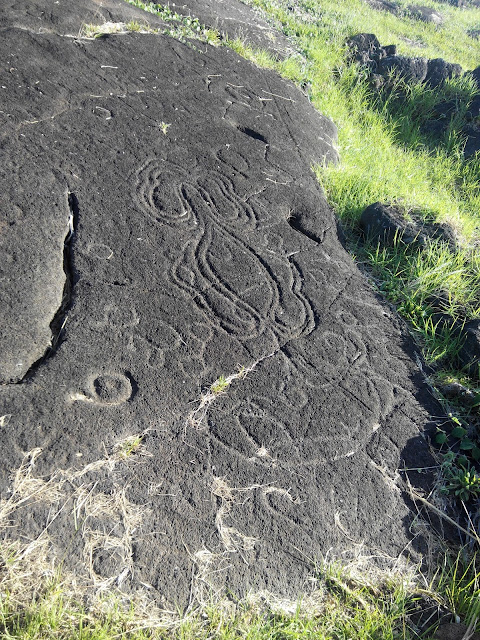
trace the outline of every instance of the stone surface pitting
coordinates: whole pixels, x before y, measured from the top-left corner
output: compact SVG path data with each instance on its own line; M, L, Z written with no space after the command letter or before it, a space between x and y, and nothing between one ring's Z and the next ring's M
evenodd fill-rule
M42 447L35 471L45 477L57 469L78 468L103 458L132 434L145 433L142 444L149 454L117 467L113 476L101 471L96 487L103 497L122 486L130 502L143 512L143 521L135 526L129 553L108 554L95 543L93 571L122 585L150 584L161 601L187 603L194 579L241 594L250 589L267 589L296 598L312 571L310 559L357 544L395 556L409 543L410 508L399 483L399 468L431 465L424 433L437 411L415 362L413 349L396 319L378 301L337 238L336 222L310 169L313 163L336 159L335 129L292 84L225 49L183 44L163 36L129 34L86 41L7 27L0 41L1 58L11 71L2 98L2 206L15 224L2 226L3 241L17 260L3 262L2 373L7 384L0 388L0 415L9 416L2 430L1 488L4 492L27 451ZM57 349L22 380L15 363L34 364L50 338L45 330L62 299L64 240L71 230L68 194L75 194L76 219L70 240L71 292ZM48 530L59 554L76 567L83 548L65 508ZM39 502L12 516L11 535L36 536L53 508ZM227 389L207 402L202 395L218 377L235 375ZM117 526L106 515L87 522L94 532ZM417 487L425 478L413 471L408 476ZM202 420L188 420L197 407L202 407Z

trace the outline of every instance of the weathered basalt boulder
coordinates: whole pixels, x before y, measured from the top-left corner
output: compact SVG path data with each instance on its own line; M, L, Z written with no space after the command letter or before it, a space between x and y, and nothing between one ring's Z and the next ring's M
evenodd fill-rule
M395 55L396 51L395 45L390 45L382 48L378 39L374 34L361 33L351 37L347 41L347 45L350 51L350 60L358 63L363 67L368 68L372 73L376 73L378 62L382 59L390 55Z
M448 79L461 75L462 69L460 65L448 62L441 58L433 59L427 59L423 57L409 57L396 54L396 45L382 46L374 34L361 33L347 39L347 43L350 53L350 60L359 63L362 67L367 69L373 84L378 87L383 86L392 74L411 84L425 82L432 87L439 87Z
M438 389L446 399L454 401L465 407L470 408L476 403L476 395L472 390L458 382L451 382L439 385L438 384Z
M365 236L372 240L376 240L385 245L392 245L397 238L402 240L407 243L413 242L418 237L418 231L414 224L408 222L399 208L393 205L376 202L365 209L362 214L360 220L360 226Z
M419 219L407 220L399 206L377 202L364 209L360 219L360 226L365 236L372 240L376 240L384 245L391 245L398 239L407 244L416 243L423 247L429 240L446 242L452 249L456 249L456 236L451 226L446 223L429 223Z
M472 121L478 124L480 123L480 94L476 94L472 100L469 105L465 116L468 121Z
M439 411L416 362L416 351L398 319L377 297L339 241L335 218L311 168L313 164L337 160L335 128L291 82L238 56L230 49L148 33L133 33L88 39L54 32L57 19L69 17L70 0L9 0L2 12L0 58L5 66L0 94L0 243L0 376L0 494L11 505L22 468L34 488L47 486L49 492L21 499L0 522L1 539L38 540L48 526L48 562L53 567L57 559L83 583L115 585L129 593L142 589L163 606L191 606L208 595L266 590L295 600L309 582L313 559L370 548L373 555L419 554L423 537L411 535L412 510L398 470L432 467L427 436L434 432ZM223 3L225 25L235 31L243 22L256 24L251 10L241 19L237 1L198 3L205 16ZM432 479L427 474L408 471L411 485L427 492ZM109 0L110 11L121 17L125 2ZM68 34L78 34L83 20L68 25ZM101 2L83 2L90 17ZM42 31L33 27L43 3Z
M428 66L428 60L422 57L414 58L398 55L386 57L379 61L377 68L377 73L386 78L390 77L393 74L411 84L417 84L423 82L427 76Z
M480 66L478 67L477 67L473 70L467 72L468 77L472 77L478 89L480 90Z
M438 102L434 107L430 118L421 124L420 128L420 132L424 135L432 138L437 139L446 132L452 117L454 116L458 109L458 105L456 100Z
M366 71L371 86L377 91L384 90L389 91L392 87L392 78L399 78L410 85L423 83L433 89L441 87L446 81L462 75L462 67L458 64L448 62L441 58L431 59L396 55L396 45L382 46L375 34L361 33L348 39L347 44L350 51L350 60L358 63ZM480 147L480 66L472 71L465 72L476 82L479 92L473 99L466 114L467 123L460 132L465 137L464 156L468 158L476 154ZM459 107L454 99L437 103L429 119L419 123L420 132L432 141L437 140L445 133L452 117Z
M475 379L480 379L480 320L476 319L466 324L461 331L461 335L464 340L463 344L459 351L458 357L463 368Z
M425 80L426 84L432 87L437 87L443 84L445 81L454 77L459 77L463 72L461 65L453 63L450 63L441 58L437 58L428 60L427 74Z
M480 149L480 124L472 122L465 126L462 130L462 134L464 135L466 140L463 152L465 157L469 158L475 155Z
M383 11L391 13L395 15L399 14L400 10L399 6L397 3L386 0L365 0L369 5L376 10Z
M471 0L437 0L440 2L444 4L449 4L449 5L461 8L469 6L470 3L471 5Z
M415 5L408 6L408 11L411 16L416 19L425 22L432 23L436 25L441 25L444 21L442 14L430 7Z

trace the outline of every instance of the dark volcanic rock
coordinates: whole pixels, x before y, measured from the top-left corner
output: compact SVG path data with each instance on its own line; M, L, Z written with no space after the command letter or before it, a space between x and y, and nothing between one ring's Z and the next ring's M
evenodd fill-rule
M418 229L412 224L406 221L404 216L398 207L377 202L365 208L361 216L360 225L365 235L372 239L378 239L383 244L392 244L397 237L408 243L414 241L418 235Z
M444 20L443 16L437 11L430 7L413 5L410 5L408 8L410 15L416 19L420 20L424 22L428 22L432 23L436 25L441 25Z
M384 11L397 15L399 12L399 7L397 3L386 0L366 0L369 5L373 8L377 10Z
M257 12L239 0L230 0L226 2L215 0L184 0L174 5L175 11L181 14L188 15L192 14L199 19L201 23L219 30L221 34L227 34L231 39L239 38L254 47L268 50L278 57L282 58L294 52L291 42L286 37L263 20Z
M352 60L359 63L363 66L369 67L372 71L376 68L376 64L381 56L381 46L379 41L374 34L360 33L347 39L346 43L349 49L351 61Z
M466 115L466 119L470 121L475 121L476 123L480 123L480 94L476 94L470 103Z
M453 6L461 8L468 7L469 5L473 5L476 0L437 0L445 4L449 4Z
M347 40L347 44L353 53L354 54L360 52L366 52L371 56L376 55L381 48L380 43L377 37L373 34L367 33L361 33L353 36Z
M359 63L363 69L366 69L371 83L374 88L378 90L386 84L386 78L378 73L377 73L379 61L388 56L396 55L396 45L390 45L382 47L374 34L361 33L347 39L346 43L349 49L349 57L351 61Z
M471 71L466 72L467 74L473 78L479 90L480 90L480 66Z
M415 353L400 324L377 299L339 241L334 218L310 168L313 162L335 161L335 129L291 83L238 57L230 50L141 33L86 40L56 35L54 18L41 34L32 32L25 3L25 28L16 2L15 24L3 28L0 46L2 66L0 191L5 214L1 227L1 435L0 488L4 497L17 496L14 472L24 460L23 473L65 479L60 488L9 511L8 536L35 540L47 524L52 549L68 568L131 590L142 583L163 603L187 604L205 585L239 594L262 588L296 598L312 571L311 561L328 552L340 554L355 544L396 557L407 547L414 553L422 539L411 542L409 504L398 480L398 469L429 467L432 463L424 436L439 412L414 361ZM409 472L410 481L420 487L429 481L426 475ZM229 383L207 390L223 375Z
M425 82L432 87L439 87L445 80L462 75L462 69L460 65L448 62L440 58L429 60L425 58L414 58L396 55L396 45L382 46L374 34L361 33L349 38L346 42L349 49L351 60L360 64L369 71L372 83L378 88L384 85L392 73L410 83L418 83Z
M415 84L423 82L427 76L428 64L428 60L422 57L416 58L412 58L398 55L394 55L381 59L377 67L377 73L383 76L387 77L393 72L396 76L401 78L410 83Z
M385 47L381 46L375 34L361 33L347 39L346 43L350 51L350 59L361 64L365 67L369 68L371 72L375 72L379 61L387 56L395 55L396 51L395 45L389 45Z
M2 11L0 15L0 29L9 26L18 27L40 33L52 32L64 35L78 35L84 24L100 24L110 22L116 23L133 21L156 28L171 28L173 23L166 23L156 14L143 11L126 3L115 0L77 0L73 3L69 0L57 0L51 3L44 0L29 0L27 6L23 0L5 0L2 4ZM266 49L278 57L284 57L293 52L292 46L286 37L273 29L254 11L239 0L228 0L228 4L211 0L185 0L179 5L172 4L172 10L181 15L189 16L193 13L203 24L216 29L233 39L238 37L254 47Z
M439 385L438 388L439 390L445 398L456 401L463 406L471 408L476 402L476 394L465 386L457 382L452 382Z
M461 365L473 378L480 379L480 320L473 320L465 325L460 333L465 340L458 354Z
M407 221L400 208L394 205L377 202L364 209L360 219L360 226L364 234L369 238L380 242L385 245L391 245L397 237L407 244L414 242L423 245L429 240L439 240L448 244L453 250L457 246L455 233L448 223L427 223L419 220Z
M460 76L462 73L462 67L458 64L450 63L441 58L428 60L427 75L424 81L432 87L440 86L445 80Z
M127 22L131 20L135 20L142 24L148 24L154 27L162 27L166 24L155 14L147 13L128 4L117 0L76 0L72 3L68 0L57 0L53 2L47 2L43 0L29 0L28 4L22 0L3 0L2 5L2 10L0 14L0 29L8 27L17 27L30 30L38 33L54 33L64 35L78 35L84 24L101 24L107 22Z
M468 123L462 130L462 134L466 137L466 141L464 149L464 155L467 159L473 156L480 150L480 125L473 123Z
M439 137L445 133L450 123L451 119L458 110L458 104L456 100L438 102L434 107L431 118L424 122L420 127L420 132L424 135L434 138L434 139Z
M474 633L472 634L467 625L455 622L456 623L448 623L440 625L433 637L436 640L462 640L466 637L472 640L480 640L480 633Z

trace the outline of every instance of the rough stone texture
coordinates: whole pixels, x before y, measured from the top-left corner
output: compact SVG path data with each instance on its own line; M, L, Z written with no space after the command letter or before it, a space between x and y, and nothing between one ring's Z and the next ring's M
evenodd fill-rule
M466 138L466 141L464 149L464 155L467 159L473 156L480 150L480 125L473 123L468 123L462 130L462 132Z
M441 13L430 7L414 5L410 5L408 8L410 15L414 18L424 22L429 22L434 24L438 26L443 23L444 19Z
M421 57L413 58L397 55L382 58L379 63L377 69L377 73L383 76L387 76L393 72L399 77L410 83L414 84L423 82L427 76L428 64L428 59Z
M453 229L446 223L429 223L418 220L407 221L400 208L394 205L377 202L364 209L360 219L360 226L364 234L371 239L376 239L384 245L391 245L397 237L407 244L414 242L424 246L429 239L447 242L454 250L456 246L456 238Z
M350 60L359 63L371 73L371 81L379 87L384 85L392 73L410 83L419 83L425 81L430 70L431 82L441 82L440 76L450 77L458 71L458 65L452 65L440 59L430 60L422 57L418 58L412 58L404 56L396 55L396 45L382 46L375 34L361 33L348 39L346 43L350 53Z
M455 77L459 77L462 73L462 68L460 64L450 63L441 58L428 60L427 74L425 80L426 83L432 87L437 87L444 83L448 79Z
M476 84L480 91L480 66L473 70L466 73L473 78Z
M199 19L202 23L217 29L231 38L240 38L252 46L268 50L278 57L282 58L294 52L292 45L286 37L273 28L254 11L239 0L183 0L171 6L179 13L186 15L192 14Z
M374 34L368 33L361 33L353 36L347 40L347 44L353 55L365 52L371 56L376 55L380 51L381 47L379 40Z
M449 4L453 6L461 8L468 7L470 3L469 0L437 0L445 4Z
M438 102L434 107L430 118L420 125L420 132L425 135L431 138L435 141L446 132L452 118L458 110L458 104L456 100Z
M377 72L378 62L385 57L395 55L396 51L395 45L390 45L382 48L378 39L374 34L362 33L353 36L346 41L350 54L350 59L361 64L362 66L366 67L373 73Z
M440 626L435 633L434 640L463 640L466 636L471 640L480 640L480 633L472 633L466 625L461 623L448 623Z
M47 524L53 552L70 568L129 590L143 583L161 603L186 605L204 584L239 594L262 588L296 598L313 571L311 559L347 551L357 544L376 555L422 551L422 537L411 540L411 512L398 469L429 467L432 463L424 436L440 412L423 380L410 340L392 313L378 301L337 238L336 222L310 169L313 162L335 161L335 129L293 85L221 48L178 42L164 36L130 34L84 40L56 35L56 24L69 23L71 4L62 3L63 13L32 32L32 12L21 2L6 7L0 44L2 66L0 191L2 198L1 304L0 487L4 498L17 494L11 475L30 451L22 473L48 477L70 468L61 492L27 503L10 513L8 535L33 540ZM221 376L237 375L222 395L205 394L212 383ZM428 482L428 476L409 471L409 481L418 488ZM142 450L129 443L128 437L143 433ZM123 3L110 1L110 11L124 9ZM67 490L72 502L61 508ZM74 19L67 31L79 33Z
M476 94L470 103L466 115L466 119L470 121L475 121L476 123L480 123L480 94Z
M57 0L50 2L43 0L29 0L27 4L22 0L3 0L2 5L2 10L0 14L0 29L8 27L16 27L33 31L37 33L54 33L62 35L78 35L83 24L101 24L105 22L127 22L134 19L149 24L153 27L159 27L165 24L159 17L136 8L126 3L120 3L116 0L76 0L72 2L68 0Z
M470 375L476 379L480 379L480 320L473 320L465 325L462 330L461 333L465 340L463 345L459 351L459 359L461 364Z
M391 74L402 79L409 84L424 83L432 88L440 87L447 79L458 77L462 74L462 68L459 64L450 63L441 58L434 59L414 58L396 55L396 45L382 46L375 34L361 33L349 38L346 42L349 52L350 60L360 64L368 73L370 85L377 91L390 89L392 85L390 78ZM420 125L420 132L433 142L437 141L446 131L453 115L458 107L455 99L436 104L431 118ZM464 156L468 158L475 154L480 148L479 120L480 96L475 96L466 115L468 123L461 131L465 138ZM480 88L480 66L476 70L465 72L473 78Z
M457 382L451 382L453 383L442 384L438 386L438 389L445 398L454 400L465 407L470 408L476 403L476 394L465 386Z
M397 15L400 11L399 7L397 3L386 0L366 0L367 3L373 8L377 10L384 11Z
M405 243L414 241L418 234L418 231L413 224L407 222L404 216L397 207L379 202L376 202L366 208L362 213L360 220L360 225L362 230L366 236L373 239L377 239L384 244L392 244L397 237L401 237Z
M132 20L157 28L170 26L158 16L152 13L143 11L126 3L115 0L77 0L73 3L69 0L57 0L51 3L44 0L30 0L26 6L24 0L5 0L2 4L2 12L0 16L0 29L9 26L32 30L38 33L50 32L63 35L78 35L84 24L101 24L107 22L128 22ZM193 14L205 25L218 29L220 33L233 39L239 37L251 46L266 49L281 59L293 52L292 46L286 37L273 29L250 8L238 0L219 1L213 0L186 0L180 4L171 3L171 9L181 15L188 16Z

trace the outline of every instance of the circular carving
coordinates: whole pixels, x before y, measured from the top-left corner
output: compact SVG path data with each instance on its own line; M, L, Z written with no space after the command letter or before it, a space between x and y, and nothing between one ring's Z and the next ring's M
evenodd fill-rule
M119 374L103 374L94 378L92 382L92 400L100 404L113 405L120 404L129 400L132 395L132 385L130 380L127 376Z

